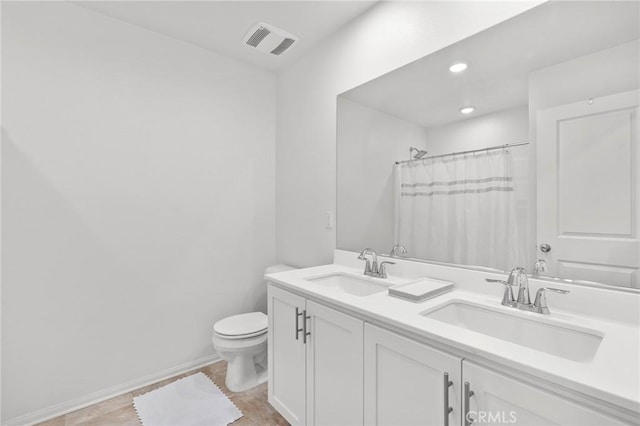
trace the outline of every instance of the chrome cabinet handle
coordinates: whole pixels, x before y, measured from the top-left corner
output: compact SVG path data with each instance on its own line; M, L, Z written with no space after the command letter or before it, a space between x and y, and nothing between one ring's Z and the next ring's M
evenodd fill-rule
M453 384L453 382L449 380L449 374L445 372L444 375L443 389L444 395L444 426L449 426L449 416L453 409L453 408L449 406L449 389Z
M547 253L551 251L551 246L549 244L545 243L544 243L540 245L540 250L545 253Z
M303 328L299 328L299 317L303 315L303 313L300 313L298 307L296 307L295 310L295 339L298 340L299 340L299 334L302 330L303 332Z
M311 336L311 332L307 330L307 320L310 320L311 317L306 315L307 310L304 310L302 316L303 314L303 330L302 328L303 336L303 343L306 344L307 342L307 336Z
M471 389L470 391L470 386L469 382L465 382L464 385L464 426L468 426L472 425L475 421L475 419L470 418L469 412L470 398L475 394Z

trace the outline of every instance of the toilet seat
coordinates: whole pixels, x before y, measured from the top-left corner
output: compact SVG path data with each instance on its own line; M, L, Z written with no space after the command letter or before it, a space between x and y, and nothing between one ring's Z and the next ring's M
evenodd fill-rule
M268 318L263 312L252 312L225 318L215 323L214 328L214 333L220 337L226 339L243 339L258 336L266 333L268 325Z

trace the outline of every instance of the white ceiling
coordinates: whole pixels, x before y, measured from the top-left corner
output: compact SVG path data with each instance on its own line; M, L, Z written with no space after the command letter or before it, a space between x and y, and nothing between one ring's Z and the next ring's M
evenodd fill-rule
M527 104L528 100L528 77L532 71L640 38L640 2L602 2L580 1L547 3L505 22L347 92L343 95L351 100L425 127L435 126ZM448 67L457 60L469 62L469 68L456 76L448 71ZM467 116L460 115L459 109L467 104L477 106L476 112Z
M377 1L212 1L76 1L75 4L102 14L199 46L208 50L226 55L269 70L280 70L294 62L314 46L373 5ZM258 51L241 43L245 34L258 22L272 24L300 38L288 51L279 56Z

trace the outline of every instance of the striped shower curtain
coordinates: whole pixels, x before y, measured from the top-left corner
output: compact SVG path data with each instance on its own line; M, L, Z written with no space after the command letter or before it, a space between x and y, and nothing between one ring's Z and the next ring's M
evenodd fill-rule
M395 212L395 242L404 245L409 252L410 256L443 262L489 267L507 271L517 265L524 265L524 257L519 251L513 176L513 161L509 150L504 149L499 151L488 151L465 155L451 156L414 161L396 165Z

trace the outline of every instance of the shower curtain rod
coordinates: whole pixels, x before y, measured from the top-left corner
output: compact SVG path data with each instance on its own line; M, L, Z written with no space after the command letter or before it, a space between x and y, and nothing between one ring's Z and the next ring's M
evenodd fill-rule
M416 159L400 161L396 161L395 164L402 164L407 163L429 159L465 154L484 151L488 151L492 150L501 149L509 147L514 147L524 145L528 145L530 141L526 141L518 142L517 143L507 144L478 149L458 152L455 152Z

